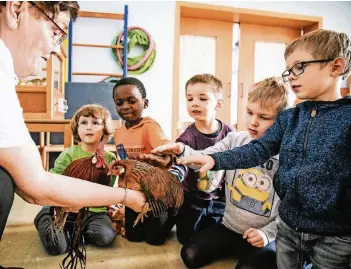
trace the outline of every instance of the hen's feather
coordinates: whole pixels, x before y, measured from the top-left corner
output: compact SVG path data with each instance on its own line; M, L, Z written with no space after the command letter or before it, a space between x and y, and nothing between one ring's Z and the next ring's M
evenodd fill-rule
M70 176L71 177L78 178L83 180L101 184L104 185L109 185L110 181L110 177L108 175L107 177L108 170L107 166L98 168L92 162L93 157L86 157L74 161L63 171L62 175Z
M166 171L150 165L146 163L135 160L117 160L111 168L118 166L123 167L125 171L120 175L118 183L119 187L142 191L145 195L152 209L152 211L155 217L159 217L162 213L166 212L168 208L173 208L176 214L183 202L183 189L177 178L172 174Z

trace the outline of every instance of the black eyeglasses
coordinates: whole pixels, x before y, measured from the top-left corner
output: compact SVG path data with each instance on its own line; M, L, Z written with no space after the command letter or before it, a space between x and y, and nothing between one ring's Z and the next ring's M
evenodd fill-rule
M57 46L61 44L67 37L68 36L66 32L52 19L49 15L45 13L45 11L38 6L35 2L31 1L28 2L30 3L36 7L41 13L45 15L46 18L52 22L59 31L61 33L54 33L54 38L55 46Z
M289 69L285 71L282 73L282 77L284 82L288 82L289 81L289 77L291 73L295 76L298 76L304 73L305 67L307 64L316 63L321 63L333 61L335 59L329 59L325 60L320 60L304 61L297 63Z

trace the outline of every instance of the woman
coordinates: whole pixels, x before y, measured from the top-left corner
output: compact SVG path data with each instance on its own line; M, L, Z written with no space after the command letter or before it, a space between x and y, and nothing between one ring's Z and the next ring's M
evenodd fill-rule
M108 187L80 180L49 173L43 169L39 153L25 125L21 108L16 93L15 87L18 77L26 77L30 75L36 75L42 68L42 62L48 60L51 54L59 53L59 46L67 36L65 30L68 26L71 19L75 21L80 7L76 1L45 2L8 2L0 2L0 136L0 240L2 235L13 200L14 191L28 202L43 205L48 205L66 207L68 212L86 206L100 206L121 203L125 200L127 206L136 211L140 211L145 202L145 196L140 192Z

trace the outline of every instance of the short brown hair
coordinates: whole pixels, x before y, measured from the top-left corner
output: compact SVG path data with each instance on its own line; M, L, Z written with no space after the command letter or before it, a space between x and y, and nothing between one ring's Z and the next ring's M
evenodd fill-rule
M270 77L254 84L251 89L248 96L248 101L253 102L260 100L263 107L272 106L279 112L285 110L288 106L288 94L285 85L280 77Z
M350 72L351 60L351 45L350 40L345 33L339 33L335 31L329 30L320 29L305 34L301 36L293 41L286 47L285 54L285 59L290 55L297 49L301 49L311 54L314 59L319 59L323 60L340 58L344 58L346 63L344 72L342 73L343 79L347 78Z
M75 142L81 142L81 140L78 133L78 125L80 117L93 117L97 119L102 119L104 124L103 135L104 136L103 140L106 142L110 139L113 133L112 122L112 118L110 113L108 109L98 104L88 104L79 108L73 116L70 123L71 128L72 132Z
M207 85L211 86L214 92L221 98L222 98L222 87L223 89L222 83L218 78L213 75L209 74L197 74L188 80L186 83L185 89L187 89L189 85L193 85L199 83L207 84Z
M55 19L59 13L60 12L69 12L71 18L74 22L77 18L80 7L77 1L35 1L35 3L41 7L47 15L51 15L51 19ZM6 1L0 1L0 5L6 6Z

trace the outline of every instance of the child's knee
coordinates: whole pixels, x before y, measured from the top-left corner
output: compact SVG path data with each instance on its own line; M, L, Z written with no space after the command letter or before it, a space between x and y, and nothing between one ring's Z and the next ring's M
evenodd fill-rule
M125 236L128 241L133 242L140 242L144 241L144 236L140 234L136 234L128 232L127 231Z
M102 226L98 229L88 230L86 233L87 238L87 242L94 245L102 247L108 246L113 242L116 237L116 232L114 231L112 226L110 227L106 226Z
M162 235L161 237L161 235L157 236L150 236L146 235L145 240L145 242L151 245L153 245L157 246L162 245L164 244L166 240L166 236Z
M196 252L194 249L188 246L183 246L181 250L181 257L184 263L187 267L188 268L198 268L198 258Z
M43 207L40 211L36 216L34 220L34 224L38 231L39 231L45 228L47 225L51 225L52 223L52 219L50 215L50 208L48 207Z
M144 223L138 223L135 227L131 226L125 226L125 237L128 241L135 242L140 242L144 241L145 235Z
M58 242L59 243L55 243L51 242L53 243L45 244L44 247L48 254L55 256L64 254L67 250L67 245L66 243L62 243Z

